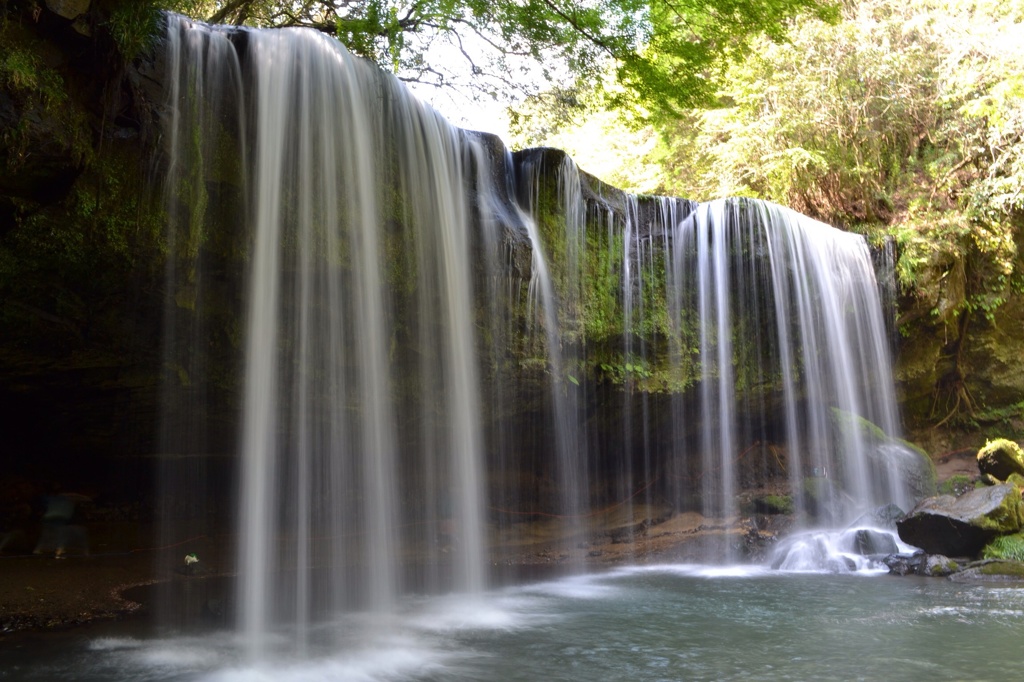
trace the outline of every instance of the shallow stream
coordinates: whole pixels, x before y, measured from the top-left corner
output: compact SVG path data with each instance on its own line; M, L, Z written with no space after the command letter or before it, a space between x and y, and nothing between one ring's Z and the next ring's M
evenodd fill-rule
M996 584L959 584L941 579L898 578L877 574L780 573L760 568L727 568L692 565L665 565L566 578L494 590L478 598L440 597L408 599L392 618L353 613L311 630L304 651L295 651L292 633L280 633L280 652L273 638L266 647L264 660L253 663L246 658L247 647L232 633L214 631L192 636L144 635L125 623L56 636L44 636L0 652L0 680L205 680L342 681L397 680L434 681L643 680L1005 680L1017 668L1024 623L1024 589Z

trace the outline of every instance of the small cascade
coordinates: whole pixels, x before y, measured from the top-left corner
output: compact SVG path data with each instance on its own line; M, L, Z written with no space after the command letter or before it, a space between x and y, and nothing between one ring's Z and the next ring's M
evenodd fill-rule
M532 247L532 262L529 292L532 319L538 320L543 338L543 347L548 366L548 378L557 482L560 491L557 515L561 522L562 543L569 556L580 556L570 549L580 543L586 531L585 519L589 516L589 485L586 444L581 406L584 390L577 375L583 367L579 353L582 346L581 313L586 208L582 198L579 170L567 155L562 160L556 173L557 211L552 217L539 215L539 194L542 190L543 168L539 159L528 160L521 165L521 196L527 213L524 222ZM559 250L557 278L561 297L555 295L555 278L549 270L549 249L553 247Z
M817 504L822 516L839 523L884 502L907 505L909 494L881 451L889 442L884 434L896 433L897 413L878 291L867 246L862 238L833 228L781 207L748 200L724 200L702 204L674 229L667 283L678 351L673 354L678 380L698 386L695 400L674 402L675 421L700 423L698 446L704 460L699 493L704 515L729 518L737 513L737 460L745 455L747 443L785 442L787 476L798 509Z
M771 568L786 572L822 572L837 573L888 572L890 568L882 561L888 556L899 553L910 553L915 549L901 541L895 531L865 526L848 528L842 531L817 530L795 534L782 540L772 553L770 560Z

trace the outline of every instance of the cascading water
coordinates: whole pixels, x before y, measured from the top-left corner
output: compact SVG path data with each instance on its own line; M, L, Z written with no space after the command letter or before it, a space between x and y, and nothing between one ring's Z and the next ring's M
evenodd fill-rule
M835 524L876 503L908 501L899 476L883 462L898 424L876 285L865 240L764 203L736 200L704 204L604 191L562 156L551 174L545 151L510 157L483 136L455 129L389 78L315 31L212 28L170 16L166 52L166 192L172 235L168 283L169 395L203 379L236 390L239 474L237 619L254 657L266 650L279 623L294 623L294 649L304 651L316 621L339 612L395 613L401 594L412 591L482 593L498 529L523 519L563 518L562 557L581 561L598 511L660 506L728 522L739 515L750 471L764 469L776 488L790 491L799 510L814 507ZM182 320L197 358L208 345L240 359L181 366ZM245 365L240 380L230 374L234 363Z
M897 413L879 298L869 251L863 239L809 219L787 209L759 202L731 200L702 204L674 229L668 271L672 315L678 315L679 350L674 353L680 382L697 381L700 398L693 404L675 403L677 421L699 419L704 466L701 489L705 514L728 517L736 513L737 462L745 446L776 440L786 443L789 486L799 509L810 494L835 524L887 500L906 506L911 495L879 449L890 445L884 435L897 432ZM863 418L882 429L881 442L873 442L874 431L865 427ZM688 313L700 311L695 329Z
M218 73L210 45L243 54L232 114L248 123L241 146L249 155L233 162L240 174L241 195L235 205L252 229L237 242L249 266L244 351L245 369L240 438L239 619L254 653L262 650L275 621L297 621L300 647L306 636L303 630L314 617L352 607L388 613L404 582L403 555L415 548L418 560L433 564L446 559L449 586L472 594L484 588L481 432L472 299L469 204L463 183L465 136L369 65L348 55L337 42L308 31L222 32L170 16L168 60L172 155L182 148L218 149L221 122L190 117L206 69ZM398 338L415 339L416 355L395 347ZM195 244L219 238L208 225ZM458 543L458 551L442 557L442 545ZM180 181L171 192L196 190Z
M540 309L530 317L539 319L543 337L543 347L549 368L549 389L552 423L551 434L554 444L560 500L557 517L562 521L561 534L570 546L579 542L586 530L585 520L589 511L589 484L584 427L581 411L581 394L583 390L577 377L582 361L576 354L581 345L579 325L581 316L582 257L585 246L585 206L582 200L579 171L570 158L564 156L557 170L558 221L565 229L556 241L562 245L560 283L561 297L557 297L539 225L542 220L537 211L542 180L542 166L537 158L521 164L525 192L524 203L530 214L523 221L528 233L533 255L529 287L530 307Z

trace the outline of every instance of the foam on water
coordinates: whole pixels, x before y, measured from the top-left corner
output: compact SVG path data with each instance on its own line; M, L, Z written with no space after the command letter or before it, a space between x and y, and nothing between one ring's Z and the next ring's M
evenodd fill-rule
M882 562L883 554L898 553L911 553L917 549L902 541L895 531L864 526L849 528L841 531L825 530L815 530L794 534L782 540L773 552L772 567L783 572L806 573L836 573L883 574L888 572L888 567ZM871 533L883 538L888 538L889 550L875 554L867 553L857 546L858 533Z

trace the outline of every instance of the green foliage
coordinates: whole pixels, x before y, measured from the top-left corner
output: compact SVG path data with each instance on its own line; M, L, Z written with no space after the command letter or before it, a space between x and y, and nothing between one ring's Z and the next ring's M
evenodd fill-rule
M70 101L67 83L59 71L47 64L53 61L51 51L47 46L23 26L12 22L0 25L0 85L12 98L17 120L0 129L0 142L6 149L6 162L9 169L16 171L34 155L39 153L40 140L34 139L32 131L44 126L48 131L44 144L62 147L74 163L85 163L92 155L91 136L84 110Z
M998 537L986 546L982 551L982 557L986 559L1006 559L1020 562L1024 562L1024 534L1016 534L1014 535L1007 535Z
M153 46L158 32L158 11L161 3L157 0L135 0L131 2L121 2L113 8L106 23L106 28L117 47L119 53L124 62L131 62Z
M971 477L964 474L955 474L941 483L938 487L938 493L948 495L960 496L976 487L975 482Z
M785 495L769 494L755 500L755 508L763 513L776 514L793 514L795 507L792 497Z
M682 108L708 102L728 64L750 54L756 37L781 42L792 19L805 13L827 19L835 15L835 5L825 0L607 0L587 4L565 0L316 0L294 4L276 0L165 0L164 6L217 23L263 26L307 26L336 36L355 53L368 58L406 79L444 87L460 79L463 86L489 98L510 100L510 93L532 94L540 80L572 89L612 79L604 94L609 101L642 117L668 116Z
M38 55L15 46L0 47L0 82L10 89L27 96L37 98L47 107L59 106L65 103L67 98L64 82L60 75L52 69L43 66Z

